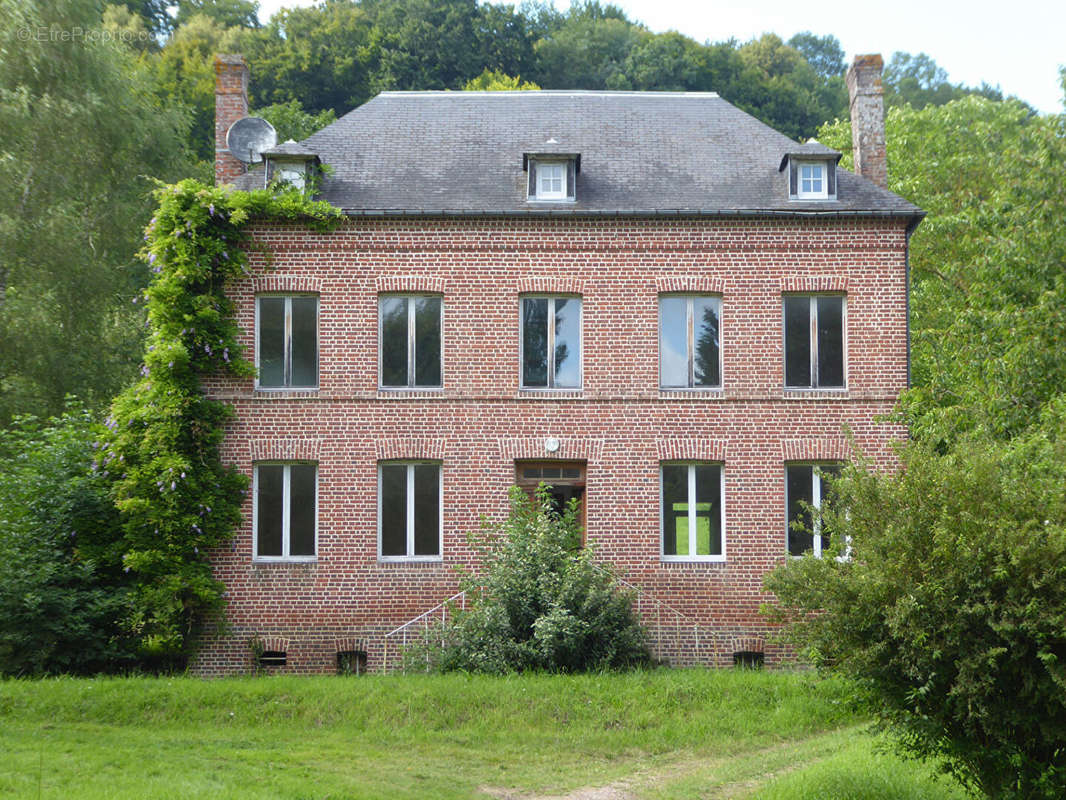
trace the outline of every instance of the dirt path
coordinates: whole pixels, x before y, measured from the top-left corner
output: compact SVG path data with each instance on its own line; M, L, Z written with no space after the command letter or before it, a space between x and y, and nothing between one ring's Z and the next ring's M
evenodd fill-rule
M843 733L839 728L799 740L793 740L757 750L741 753L725 759L689 758L651 769L639 769L631 775L602 786L582 787L565 794L545 795L507 789L484 787L480 790L483 795L501 800L639 800L646 790L702 772L711 772L735 761L750 762L755 766L784 751L795 750L804 754L803 758L799 758L782 767L749 775L737 780L715 783L709 775L708 786L699 796L705 800L728 800L749 795L768 781L801 768L806 768L827 756L812 758L810 751L816 741ZM866 726L856 726L855 731L863 730Z

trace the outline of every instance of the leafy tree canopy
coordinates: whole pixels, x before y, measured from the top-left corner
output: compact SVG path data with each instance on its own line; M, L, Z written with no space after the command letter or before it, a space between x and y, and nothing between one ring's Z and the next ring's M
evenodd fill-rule
M466 91L503 91L526 90L535 90L541 88L534 83L521 80L520 76L511 77L499 71L490 71L486 69L477 77L468 81L462 88Z

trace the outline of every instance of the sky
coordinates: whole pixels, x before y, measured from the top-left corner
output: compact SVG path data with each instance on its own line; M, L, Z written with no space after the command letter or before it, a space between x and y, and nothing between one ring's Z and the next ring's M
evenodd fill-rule
M1056 113L1064 111L1057 67L1066 64L1066 0L1047 0L895 0L891 3L782 0L613 0L631 20L640 22L654 32L676 30L702 43L736 38L742 42L772 31L786 40L796 33L809 30L820 36L832 34L839 40L849 63L855 54L882 53L886 63L893 52L927 53L948 73L950 82L976 86L985 82L1022 99L1043 113ZM260 0L260 17L264 22L279 8L311 5L314 0ZM570 0L554 0L556 8L566 10Z

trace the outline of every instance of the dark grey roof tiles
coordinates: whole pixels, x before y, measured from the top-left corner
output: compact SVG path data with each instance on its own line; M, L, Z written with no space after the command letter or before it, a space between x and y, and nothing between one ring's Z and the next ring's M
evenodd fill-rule
M314 151L305 146L290 139L285 142L267 150L262 151L262 155L269 156L282 156L305 157L310 158L317 155Z
M912 203L844 169L838 172L837 201L789 201L787 179L778 169L784 155L806 148L710 93L540 91L511 92L385 92L303 141L333 172L322 181L322 198L352 214L500 214L663 215L814 214L915 216L922 213ZM528 202L523 153L565 152L582 155L575 202ZM237 180L238 188L253 188L260 182L247 177Z

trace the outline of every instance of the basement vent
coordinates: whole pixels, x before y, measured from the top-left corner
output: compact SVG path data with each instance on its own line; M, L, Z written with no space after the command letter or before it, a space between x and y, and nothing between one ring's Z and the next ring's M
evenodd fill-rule
M733 653L733 661L734 667L744 669L761 669L764 665L764 653L752 651L737 651Z
M367 670L367 653L364 651L350 650L352 651L341 651L337 653L337 675L354 675L356 676L365 674Z
M259 666L265 668L282 667L286 665L287 659L287 655L285 651L266 650L261 653L258 659Z

